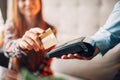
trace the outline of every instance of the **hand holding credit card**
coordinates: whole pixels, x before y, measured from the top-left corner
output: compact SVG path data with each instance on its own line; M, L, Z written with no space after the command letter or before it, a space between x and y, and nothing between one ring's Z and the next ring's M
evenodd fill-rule
M47 49L57 44L58 41L57 40L52 30L50 29L52 28L47 28L49 29L45 30L45 32L41 35L40 36L42 43L44 47L44 49Z
M46 56L48 58L57 57L61 57L63 55L68 55L70 53L75 54L73 53L78 53L83 56L88 57L94 56L93 55L94 51L94 47L90 44L82 41L86 38L85 37L81 37L77 39L75 39L73 40L65 43L59 46L58 46L54 49L48 52ZM57 44L57 40L54 34L50 28L46 30L45 33L44 33L40 36L41 38L41 40L45 49L47 49L51 47L52 47L52 46Z

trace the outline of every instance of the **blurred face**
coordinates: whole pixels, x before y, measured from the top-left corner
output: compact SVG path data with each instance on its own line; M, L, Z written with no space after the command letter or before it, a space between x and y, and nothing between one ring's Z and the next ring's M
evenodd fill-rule
M40 3L41 5L40 0L18 0L18 8L21 14L22 14L26 17L30 16L28 17L32 16L33 17L37 15L37 13L41 10L41 6Z

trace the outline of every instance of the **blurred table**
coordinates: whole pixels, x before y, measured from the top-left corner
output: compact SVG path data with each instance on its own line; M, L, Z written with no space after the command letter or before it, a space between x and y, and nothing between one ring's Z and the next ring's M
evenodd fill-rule
M4 67L0 66L0 80L17 80L17 73L14 71L8 69Z

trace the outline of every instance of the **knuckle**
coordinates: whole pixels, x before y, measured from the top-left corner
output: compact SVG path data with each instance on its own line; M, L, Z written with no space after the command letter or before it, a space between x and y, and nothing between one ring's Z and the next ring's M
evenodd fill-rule
M34 46L34 42L31 41L30 44L32 46Z
M37 40L38 39L38 35L34 34L34 39Z
M27 35L29 32L30 31L26 31L25 34Z
M30 30L29 28L29 31L33 31L34 29L35 28L31 28Z
M28 48L29 46L30 45L26 44L25 47Z

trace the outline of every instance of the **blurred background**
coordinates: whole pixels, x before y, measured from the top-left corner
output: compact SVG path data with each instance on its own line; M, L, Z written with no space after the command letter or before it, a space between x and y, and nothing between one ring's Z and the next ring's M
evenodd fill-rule
M103 26L111 11L114 5L118 0L42 0L43 2L43 15L45 20L49 23L57 27L58 32L57 36L60 43L63 43L69 40L80 37L81 36L90 36L94 34L101 26ZM0 0L0 7L2 15L1 13L0 18L0 25L3 25L7 18L10 18L11 12L10 14L11 10L8 8L10 8L12 4L12 0Z
M105 24L105 22L107 19L112 10L114 5L118 0L43 0L43 13L45 20L51 24L55 25L57 28L58 32L58 36L57 36L60 43L64 43L65 42L73 39L76 38L83 36L90 36L94 34L97 30Z

